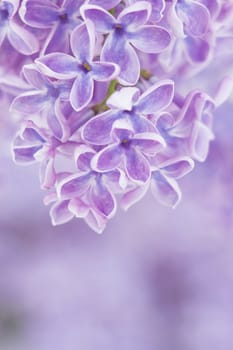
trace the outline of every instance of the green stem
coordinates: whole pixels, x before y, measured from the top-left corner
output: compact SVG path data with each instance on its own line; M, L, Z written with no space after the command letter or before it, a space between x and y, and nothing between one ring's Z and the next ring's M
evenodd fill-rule
M98 113L103 112L109 109L109 108L106 103L108 99L115 91L118 83L117 80L112 80L109 85L108 90L106 96L103 101L96 105L92 107L92 111L93 110L95 114L100 114Z

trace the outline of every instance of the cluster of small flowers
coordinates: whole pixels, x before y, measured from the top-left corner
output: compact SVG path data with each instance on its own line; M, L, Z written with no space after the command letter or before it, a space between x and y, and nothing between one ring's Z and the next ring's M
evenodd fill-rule
M9 99L11 115L17 115L17 122L20 126L13 144L14 161L21 164L39 162L41 187L49 191L45 198L45 204L53 203L50 212L53 224L62 224L75 217L84 219L95 232L102 232L108 220L116 213L117 200L125 210L142 198L150 187L157 200L174 208L182 197L177 180L193 169L195 161L204 161L208 153L209 143L214 137L212 130L213 112L230 94L232 84L229 76L219 82L215 95L211 97L203 91L187 89L190 77L205 69L222 52L224 58L232 54L230 50L233 46L233 2L225 0L58 0L0 0L0 99Z

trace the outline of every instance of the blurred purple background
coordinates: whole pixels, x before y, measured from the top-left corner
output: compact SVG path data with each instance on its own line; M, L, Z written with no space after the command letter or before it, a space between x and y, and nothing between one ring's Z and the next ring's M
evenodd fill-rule
M81 221L75 220L61 227L51 227L48 208L44 207L36 167L20 167L13 164L10 158L8 143L5 142L0 154L0 181L1 185L0 204L0 350L7 350L183 350L233 350L233 154L233 105L228 103L217 112L215 127L216 139L211 145L210 153L206 163L197 165L192 173L182 179L183 200L175 210L162 207L149 195L127 212L119 211L102 235L95 234Z

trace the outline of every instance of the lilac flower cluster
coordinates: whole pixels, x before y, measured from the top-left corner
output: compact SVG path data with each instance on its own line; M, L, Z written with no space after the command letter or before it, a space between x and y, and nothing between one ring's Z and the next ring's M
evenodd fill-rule
M191 83L200 71L204 74L210 64L220 57L222 61L230 62L233 56L229 47L233 42L233 2L225 0L149 0L145 1L131 0L2 0L0 4L0 99L9 98L11 117L18 129L13 145L13 155L15 162L23 164L38 162L40 166L40 184L48 193L45 198L45 204L53 203L50 212L53 225L65 223L74 217L83 218L95 232L102 232L107 222L116 212L117 201L125 210L141 199L150 188L155 198L165 205L175 207L182 198L178 180L193 169L195 161L205 161L210 142L214 137L212 126L214 110L229 96L232 86L231 77L215 77L212 83L212 97L202 90L203 78L199 78L199 89L191 89Z

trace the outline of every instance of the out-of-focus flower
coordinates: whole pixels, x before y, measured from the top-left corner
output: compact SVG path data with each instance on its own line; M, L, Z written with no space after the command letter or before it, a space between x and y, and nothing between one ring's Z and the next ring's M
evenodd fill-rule
M31 32L27 30L16 20L16 15L20 4L18 0L14 0L0 1L0 48L5 38L7 38L15 50L25 55L30 55L38 51L39 47L38 42L36 38Z

